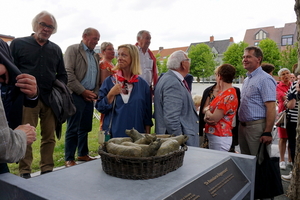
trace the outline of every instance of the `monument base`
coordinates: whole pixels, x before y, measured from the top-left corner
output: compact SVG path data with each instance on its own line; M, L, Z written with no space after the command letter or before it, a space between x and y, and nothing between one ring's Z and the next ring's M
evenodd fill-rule
M192 147L188 147L184 159L183 166L178 169L163 176L157 178L145 180L131 180L118 178L107 175L102 169L101 163L101 159L99 159L49 173L28 179L24 179L9 173L0 175L0 199L54 199L58 200L73 199L129 199L133 200L150 199L168 199L199 199L197 200L218 199L254 199L254 193L255 168L256 156L251 156Z

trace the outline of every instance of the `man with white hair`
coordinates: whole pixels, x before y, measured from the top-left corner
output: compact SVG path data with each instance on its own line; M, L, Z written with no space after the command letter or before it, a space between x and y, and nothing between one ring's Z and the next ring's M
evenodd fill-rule
M151 91L156 84L158 79L156 62L156 58L155 57L149 48L149 46L151 42L151 37L150 32L145 30L142 30L138 32L137 37L137 41L136 45L139 49L140 63L142 71L141 77L146 80L146 81L150 87Z
M36 107L32 108L28 107L24 107L23 112L23 124L28 123L35 127L38 125L39 117L40 119L41 135L41 142L40 151L41 159L40 164L41 174L47 173L52 171L54 166L53 157L54 148L56 143L54 134L56 127L56 118L54 113L50 106L49 97L52 91L54 81L57 79L66 84L67 82L67 75L64 64L62 51L59 46L49 40L50 36L57 32L57 23L55 17L51 14L43 10L32 19L32 26L34 33L30 36L16 39L12 41L10 46L13 58L16 65L22 73L27 73L34 76L36 79L39 90L38 103ZM33 158L31 145L28 144L25 157L20 161L19 168L20 176L24 178L30 178L31 169L31 165Z
M170 55L167 63L168 71L160 79L157 84L155 88L154 97L154 106L155 110L154 114L155 120L155 128L156 134L168 134L181 135L179 134L187 135L189 138L186 145L192 146L199 147L199 134L198 116L192 98L190 91L184 78L188 73L190 69L190 60L187 56L185 52L180 50L181 51L176 51Z

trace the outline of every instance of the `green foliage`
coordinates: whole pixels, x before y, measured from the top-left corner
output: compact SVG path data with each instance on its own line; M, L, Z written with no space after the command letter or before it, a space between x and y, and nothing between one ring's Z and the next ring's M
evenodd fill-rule
M161 71L161 67L160 58L161 55L160 54L156 54L155 56L156 60L156 63L158 71L159 73Z
M159 74L164 73L168 71L167 66L167 61L169 56L166 56L168 57L164 59L162 63L159 61L160 55L161 54L158 54L154 57L156 57L157 61L156 60L158 71Z
M280 62L281 57L280 52L276 43L276 42L268 38L261 40L258 46L260 47L263 52L263 57L264 55L263 62L264 63L269 63L274 65L275 66L275 70L274 70L273 74L276 74L280 68L279 67L281 63Z
M117 64L117 60L118 59L114 58L113 57L112 62L115 66Z
M297 53L298 46L298 42L293 46L286 46L286 49L281 52L281 64L280 64L282 67L290 69L292 72L292 66L296 63L298 62L298 51Z
M233 65L236 69L236 77L243 76L245 76L246 72L246 71L243 66L242 61L242 57L244 53L244 49L248 46L248 44L244 42L238 42L240 43L235 43L229 46L227 50L224 53L223 62L229 64Z
M64 157L65 135L66 127L66 123L64 123L62 127L62 135L61 139L56 141L56 144L53 155L54 162L54 166L55 168L59 167L64 166L65 161ZM91 133L90 131L88 135L89 155L92 156L97 156L98 154L98 146L99 148L98 140L99 120L98 121L95 117L93 120L93 127ZM33 161L31 166L32 168L32 173L39 171L40 171L39 163L40 161L40 145L41 141L40 128L38 124L37 131L37 140L32 144L33 154ZM14 174L19 175L18 164L14 163L8 165L11 173ZM77 155L77 153L76 152L75 159Z
M161 69L160 73L164 73L168 71L167 64L167 63L169 56L166 56L168 57L164 59L162 64L161 65Z
M202 43L195 46L191 46L191 48L188 55L191 60L190 70L190 74L191 74L199 80L201 76L202 77L208 77L212 75L213 75L216 64L214 60L215 55L213 53L211 49L208 45Z

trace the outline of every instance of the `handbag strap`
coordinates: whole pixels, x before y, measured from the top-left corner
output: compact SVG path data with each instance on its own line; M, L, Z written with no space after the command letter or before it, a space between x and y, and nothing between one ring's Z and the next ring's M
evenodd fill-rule
M109 134L110 132L111 127L112 123L112 120L114 111L116 100L116 98L114 98L113 103L112 114L110 120L109 126L108 129Z
M270 159L270 156L267 150L266 145L267 144L261 143L260 143L257 154L256 153L257 160L258 162L259 158L261 147L263 144L264 155L264 159Z

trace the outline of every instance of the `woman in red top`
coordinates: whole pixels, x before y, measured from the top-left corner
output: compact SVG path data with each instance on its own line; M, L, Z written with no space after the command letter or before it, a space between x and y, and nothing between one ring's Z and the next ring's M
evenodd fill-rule
M99 67L101 71L100 80L100 86L101 86L104 80L109 76L114 74L115 73L112 69L114 66L112 62L112 60L115 56L115 52L112 43L108 42L103 42L101 45L101 52L103 56L103 58L100 62Z
M284 103L287 98L287 93L289 89L291 86L291 82L290 70L286 68L283 68L278 71L278 75L280 79L276 87L276 92L278 104L278 114L286 109L284 105ZM288 137L287 133L287 129L279 127L278 128L278 134L279 140L278 144L280 157L280 168L282 169L286 169L285 157L286 145ZM291 164L292 162L290 151L288 153L288 164Z
M103 42L100 47L103 58L100 62L99 67L101 72L100 73L100 84L99 82L100 88L105 79L111 75L112 75L116 72L111 69L115 67L114 66L112 62L112 60L115 56L115 53L114 48L112 43L108 42ZM102 130L103 118L104 120L104 114L101 113L100 120L100 130Z
M220 87L220 92L215 98L204 110L205 113L204 120L206 123L205 128L205 132L208 138L209 142L209 149L212 149L222 151L227 151L230 149L232 141L232 123L236 113L238 106L238 100L235 88L231 85L234 78L236 69L232 65L228 64L224 64L217 68L216 75L216 79Z

